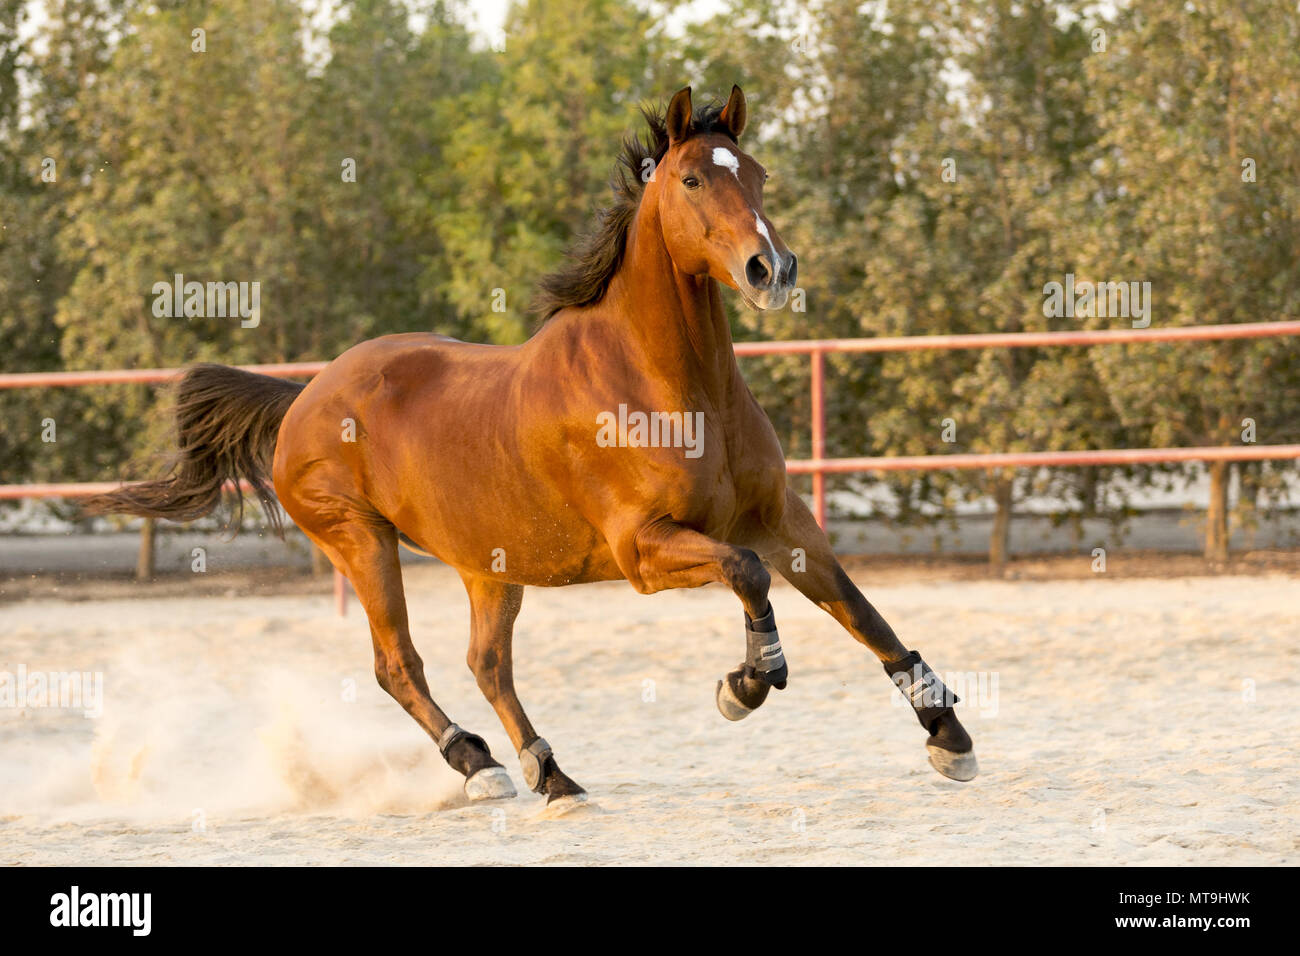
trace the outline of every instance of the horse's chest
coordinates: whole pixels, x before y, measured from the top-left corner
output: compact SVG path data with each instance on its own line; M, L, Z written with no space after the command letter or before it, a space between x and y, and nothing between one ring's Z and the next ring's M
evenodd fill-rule
M602 502L593 509L592 520L598 524L607 519L610 506L621 513L629 507L650 515L668 515L693 527L717 529L730 527L739 515L784 502L784 458L766 417L753 404L721 402L714 396L656 392L648 388L642 392L629 388L612 400L602 395L587 414L574 416L572 420L594 422L594 433L587 426L571 428L556 466L574 475L576 484L588 490L578 500Z
M680 470L665 473L674 502L673 513L697 527L720 528L730 526L740 515L762 510L784 499L785 476L784 459L779 455L759 454L728 439L727 433L719 428L715 440L703 442L704 453L693 461L683 460Z

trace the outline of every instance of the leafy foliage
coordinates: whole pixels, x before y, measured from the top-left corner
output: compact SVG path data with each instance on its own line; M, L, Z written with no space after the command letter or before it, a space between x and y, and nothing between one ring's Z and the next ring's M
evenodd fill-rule
M1300 312L1300 14L1268 0L1159 0L1115 7L1078 0L948 0L926 5L853 0L728 0L707 20L687 22L682 5L636 0L520 0L511 6L499 50L471 30L464 7L441 0L333 0L322 10L286 0L50 0L34 23L24 0L0 0L0 342L6 371L328 359L368 336L425 328L485 342L519 343L533 331L532 292L605 203L620 138L639 124L636 107L691 83L699 103L739 82L749 94L751 125L743 143L773 172L765 207L799 257L803 310L752 314L727 297L736 338L798 338L1117 327L1127 319L1047 316L1043 286L1065 278L1151 283L1153 324L1228 323L1291 317ZM1300 442L1300 356L1293 338L1231 344L903 353L828 359L828 455L869 455L1237 443L1247 418L1263 443ZM163 443L153 389L125 387L0 393L0 481L103 479ZM1067 501L1072 515L1122 512L1122 488L1165 480L1183 468L1061 469L1015 475L962 472L890 477L891 517L912 521L976 498L993 498L1004 516L1029 493ZM793 457L809 454L807 362L745 359L747 375ZM187 280L260 283L261 323L156 314L154 287L179 273ZM1293 466L1243 466L1243 509ZM41 421L59 422L59 442L40 442ZM1215 493L1226 503L1228 469L1219 470Z

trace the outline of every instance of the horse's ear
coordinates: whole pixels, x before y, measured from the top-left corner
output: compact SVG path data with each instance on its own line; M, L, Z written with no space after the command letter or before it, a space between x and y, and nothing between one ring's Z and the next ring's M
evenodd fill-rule
M730 96L726 105L719 116L719 120L729 131L734 139L738 140L746 125L747 119L747 106L744 93L739 86L733 85Z
M686 138L690 128L692 116L691 88L688 86L678 91L673 97L668 107L665 123L670 145L675 144Z

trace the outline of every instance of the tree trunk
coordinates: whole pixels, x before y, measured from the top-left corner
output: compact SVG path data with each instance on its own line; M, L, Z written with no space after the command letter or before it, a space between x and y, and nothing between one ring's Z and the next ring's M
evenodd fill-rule
M1241 462L1236 464L1236 471L1238 478L1238 526L1244 529L1246 538L1245 545L1248 550L1255 547L1257 531L1259 527L1258 502L1260 487L1261 462Z
M136 572L136 580L143 582L151 581L155 572L155 518L145 518L141 527L141 531Z
M1257 509L1260 486L1260 462L1242 462L1238 464L1239 488L1239 503L1245 505L1252 513Z
M990 568L1000 574L1004 569L1009 556L1009 533L1012 514L1013 496L1013 483L1011 478L1000 478L995 481L994 490L994 498L996 505L996 510L990 538L989 551Z
M1229 556L1228 539L1228 505L1229 471L1228 462L1217 461L1209 464L1210 485L1209 500L1206 516L1205 558L1210 561L1222 563L1227 562Z

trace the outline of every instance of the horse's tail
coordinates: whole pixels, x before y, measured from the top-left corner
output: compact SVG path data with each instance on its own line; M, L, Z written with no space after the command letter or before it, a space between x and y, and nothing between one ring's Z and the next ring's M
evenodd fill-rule
M89 513L121 513L183 521L192 520L213 512L221 504L227 482L247 481L258 497L274 531L282 536L282 520L270 478L278 430L283 418L304 385L215 364L199 364L186 371L177 385L176 415L179 449L163 478L124 486L116 491L87 499L84 506ZM243 513L243 495L237 490L229 497L236 529Z

